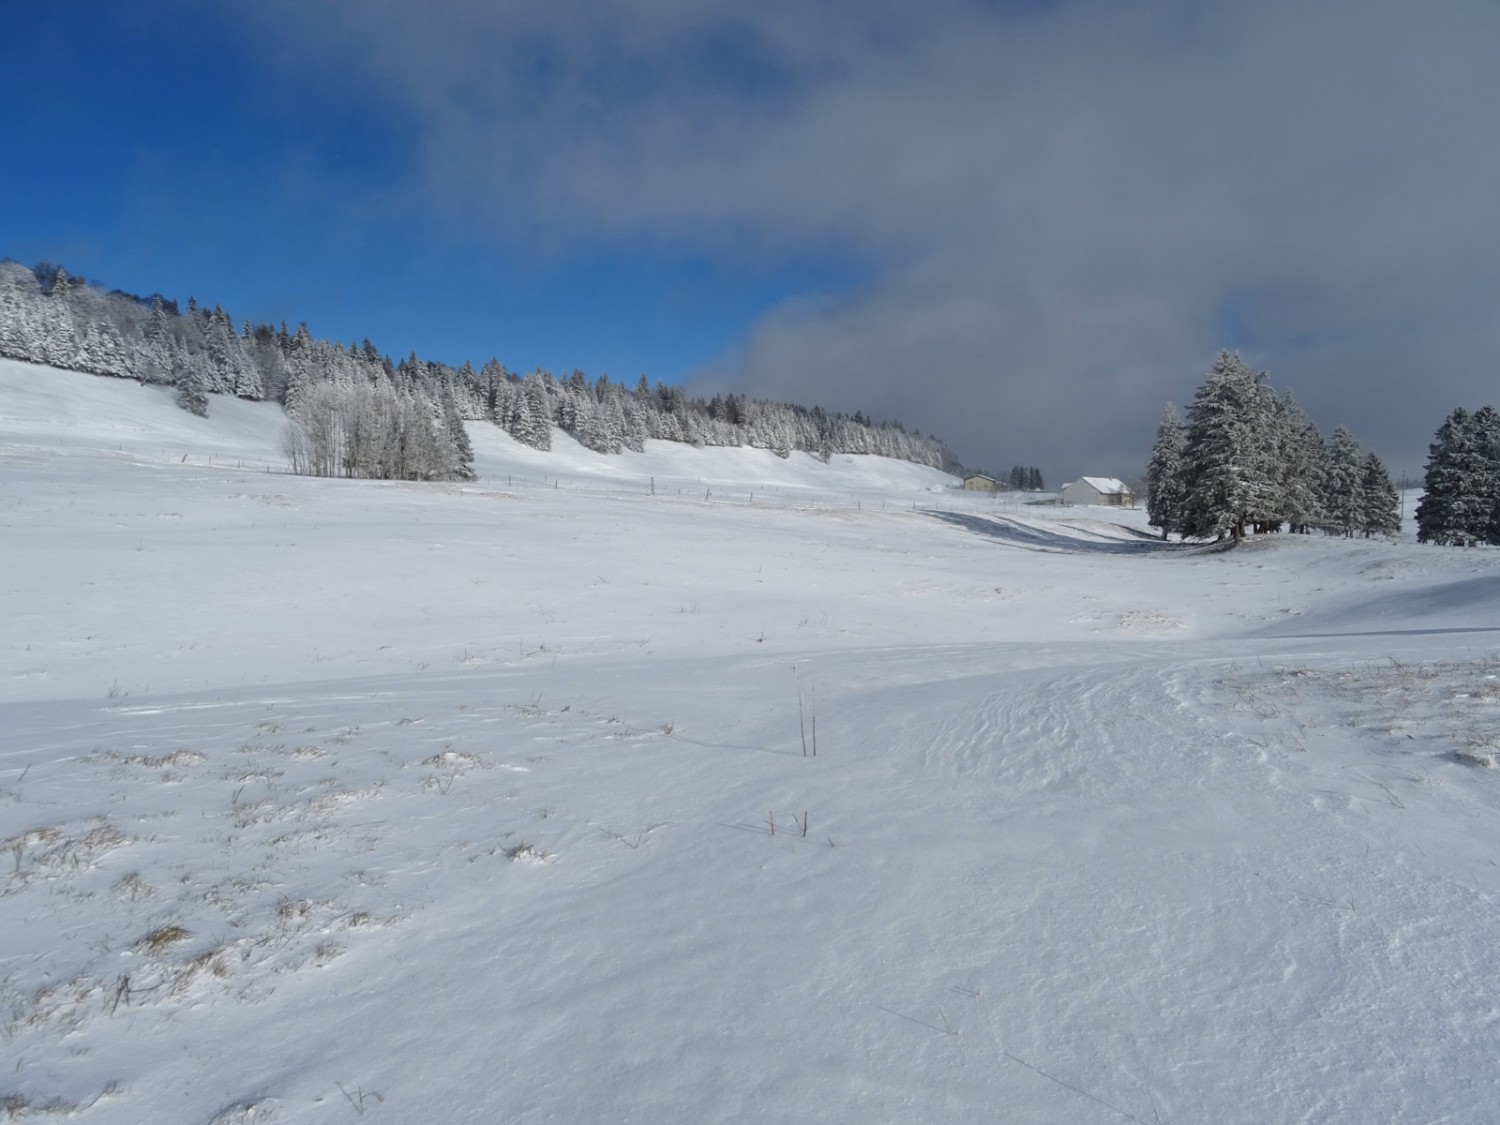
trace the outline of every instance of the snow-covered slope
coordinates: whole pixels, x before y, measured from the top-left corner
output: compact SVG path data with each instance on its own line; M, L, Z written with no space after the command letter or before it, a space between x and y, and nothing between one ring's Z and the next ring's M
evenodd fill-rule
M282 472L287 464L279 443L286 416L276 404L247 402L223 395L210 396L211 417L201 419L176 408L173 390L0 359L0 440L10 452L34 449L119 453L161 462L231 464ZM802 452L783 459L766 450L715 448L700 449L680 443L649 441L645 453L599 454L585 448L561 431L553 430L553 449L544 453L519 444L495 425L469 424L476 453L475 469L481 480L518 486L585 487L598 491L649 492L690 495L726 485L734 497L748 502L756 490L763 499L857 499L861 494L910 493L949 488L956 479L933 469L883 457L842 455L825 464Z
M252 403L220 395L211 396L212 418L200 418L176 408L172 389L0 359L0 447L10 458L24 453L65 451L98 454L113 453L150 461L215 460L260 468L285 465L277 446L285 414L274 404Z
M1055 1122L1490 1121L1500 1097L1492 1062L1500 1037L1488 966L1500 935L1500 804L1490 758L1500 679L1500 567L1493 552L1288 537L1225 553L1150 542L1139 513L1009 508L942 488L946 478L906 464L658 446L632 458L600 458L565 441L545 456L473 426L483 480L466 486L313 480L281 474L275 408L215 399L206 422L136 385L0 363L0 976L1 1107L92 1121L1019 1121Z

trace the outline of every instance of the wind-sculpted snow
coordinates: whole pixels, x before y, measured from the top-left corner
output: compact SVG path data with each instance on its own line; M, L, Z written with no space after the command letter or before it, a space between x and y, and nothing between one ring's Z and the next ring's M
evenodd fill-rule
M1037 509L928 489L916 467L681 448L612 458L555 445L554 456L476 441L485 479L460 487L294 478L254 460L256 403L198 420L125 383L93 379L112 396L47 432L21 369L0 367L0 859L0 1105L9 1116L99 1121L788 1121L1487 1122L1500 1102L1500 1020L1489 967L1500 938L1500 745L1492 635L1494 554L1292 536L1220 552L1151 541L1138 511Z

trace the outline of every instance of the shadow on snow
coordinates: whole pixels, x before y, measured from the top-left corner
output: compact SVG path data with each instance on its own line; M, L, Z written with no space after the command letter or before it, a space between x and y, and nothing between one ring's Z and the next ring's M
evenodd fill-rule
M1056 531L1039 527L1004 516L989 516L952 512L932 512L934 517L961 529L990 538L1008 546L1045 553L1084 553L1141 555L1163 552L1177 552L1202 546L1165 543L1154 535L1139 529L1117 526L1113 528L1119 535L1131 537L1116 539L1099 537L1096 532L1064 524Z

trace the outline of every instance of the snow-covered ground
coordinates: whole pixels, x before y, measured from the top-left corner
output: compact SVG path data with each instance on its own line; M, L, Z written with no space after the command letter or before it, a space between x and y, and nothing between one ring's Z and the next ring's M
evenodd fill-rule
M1043 1122L1483 1122L1500 1116L1500 994L1490 969L1500 941L1500 773L1485 766L1500 740L1500 554L1283 536L1224 552L1152 542L1139 512L1042 508L956 494L940 473L894 462L654 445L646 454L601 458L567 441L540 455L477 423L478 483L421 485L295 478L281 473L276 408L215 398L206 421L137 385L0 362L0 1110L104 1122Z

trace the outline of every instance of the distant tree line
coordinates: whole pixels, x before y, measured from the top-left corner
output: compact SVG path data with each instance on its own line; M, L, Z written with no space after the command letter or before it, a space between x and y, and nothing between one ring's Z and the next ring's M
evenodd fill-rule
M1382 461L1373 453L1366 453L1348 431L1340 426L1326 442L1300 408L1289 390L1278 393L1269 385L1267 373L1253 374L1236 353L1223 351L1195 395L1185 424L1171 404L1166 408L1148 466L1148 520L1166 537L1174 533L1186 538L1239 539L1249 531L1308 533L1315 530L1348 537L1395 533L1400 529L1399 496Z
M826 460L836 454L873 453L955 472L962 468L941 440L893 422L729 394L706 400L642 376L634 387L574 371L563 379L541 370L522 377L492 359L477 370L468 362L457 368L411 356L395 364L367 339L354 346L314 339L304 323L296 331L244 322L237 332L228 313L190 300L184 311L174 300L104 290L47 263L32 269L0 259L0 356L74 370L172 386L183 409L204 415L212 393L280 402L289 416L284 450L295 472L404 479L460 479L472 476L472 452L461 422L485 418L534 449L549 449L553 425L596 452L641 451L647 439L768 449L784 457L801 450Z
M1045 487L1042 475L1039 469L1035 467L1016 465L1012 467L1006 481L1012 490L1037 492L1044 491Z
M984 476L994 481L996 490L1001 491L1017 491L1030 492L1043 491L1045 487L1042 475L1039 469L1029 466L1014 465L1008 473L996 473L986 469L971 469L967 471L972 475Z
M1419 541L1445 545L1500 544L1500 412L1488 404L1472 412L1457 407L1440 426L1430 447L1424 480L1424 495L1415 512Z

